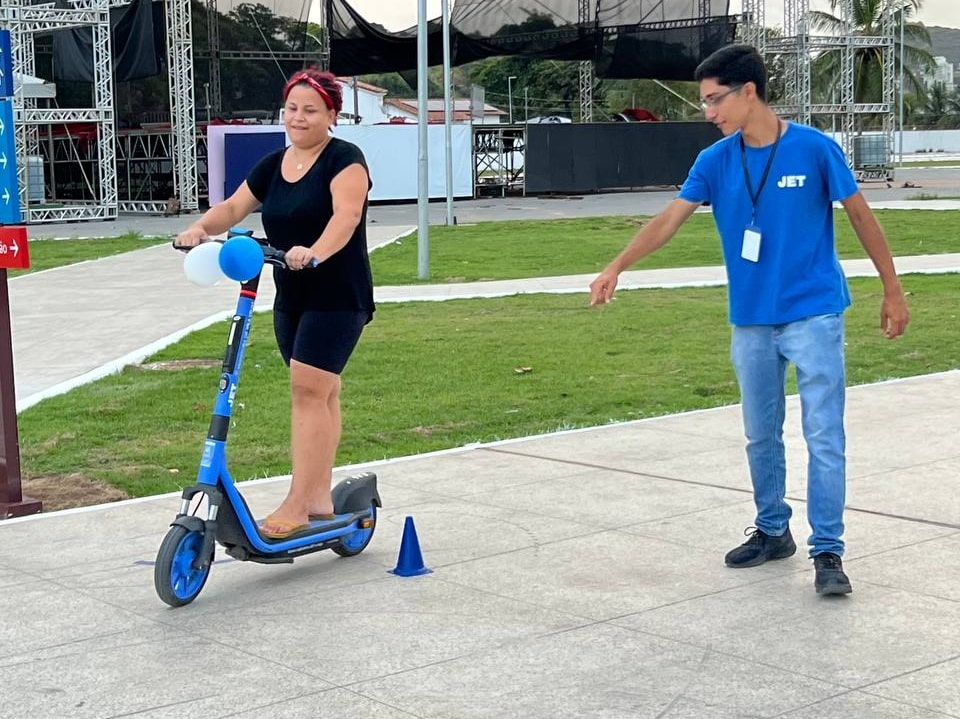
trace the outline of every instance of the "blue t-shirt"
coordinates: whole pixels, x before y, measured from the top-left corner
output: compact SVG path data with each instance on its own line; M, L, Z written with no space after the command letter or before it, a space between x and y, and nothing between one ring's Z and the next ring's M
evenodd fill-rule
M733 325L778 325L816 315L842 313L851 303L849 291L836 253L833 218L833 202L847 199L859 190L838 143L816 129L790 122L785 128L756 207L755 224L761 235L758 262L741 257L745 231L753 219L752 204L744 173L739 131L701 151L678 195L689 202L710 202L721 240L728 278L729 316ZM752 191L756 193L773 145L759 148L744 146Z

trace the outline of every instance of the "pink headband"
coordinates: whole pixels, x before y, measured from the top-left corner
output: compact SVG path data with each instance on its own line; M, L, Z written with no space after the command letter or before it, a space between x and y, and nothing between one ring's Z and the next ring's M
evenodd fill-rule
M330 110L336 110L334 102L329 94L323 86L315 79L305 72L299 72L292 76L285 86L282 94L285 102L292 88L296 85L302 83L306 83L320 95Z

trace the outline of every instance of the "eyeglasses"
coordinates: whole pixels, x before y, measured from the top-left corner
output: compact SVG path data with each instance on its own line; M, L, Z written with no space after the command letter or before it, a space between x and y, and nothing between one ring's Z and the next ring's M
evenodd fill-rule
M740 90L743 86L741 83L733 86L728 90L719 94L711 96L712 97L703 98L700 104L701 109L704 111L717 106L729 95Z

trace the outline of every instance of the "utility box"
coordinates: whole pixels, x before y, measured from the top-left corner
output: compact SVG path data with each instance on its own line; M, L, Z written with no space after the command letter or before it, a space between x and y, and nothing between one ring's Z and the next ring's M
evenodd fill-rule
M893 168L888 136L884 134L866 134L854 136L853 151L853 168L859 179L864 180L890 180L893 176Z
M887 138L883 135L859 135L854 138L854 161L855 169L862 169L880 166L886 166L889 162L889 152L887 146Z
M41 156L27 156L27 198L29 202L42 203L45 201L45 173L44 158Z

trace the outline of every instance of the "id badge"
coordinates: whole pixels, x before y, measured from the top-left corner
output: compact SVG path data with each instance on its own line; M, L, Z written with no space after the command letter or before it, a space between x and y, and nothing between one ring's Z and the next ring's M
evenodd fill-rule
M746 260L753 262L758 262L759 258L761 239L761 233L759 228L754 225L749 225L744 232L741 253L741 257Z

